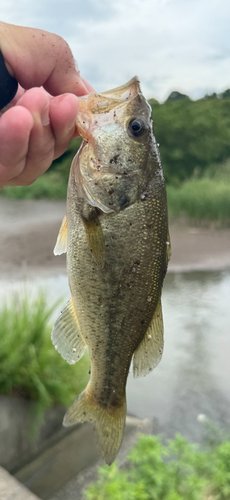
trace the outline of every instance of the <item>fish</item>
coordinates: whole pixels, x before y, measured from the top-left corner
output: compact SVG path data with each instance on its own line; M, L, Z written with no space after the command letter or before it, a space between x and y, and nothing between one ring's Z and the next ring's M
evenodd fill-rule
M163 349L163 325L161 301L162 286L171 252L169 235L166 190L158 147L153 131L151 108L142 93L138 77L134 77L126 84L114 89L100 93L93 92L80 98L76 126L83 139L82 144L71 165L67 193L67 207L54 250L55 256L67 252L67 272L71 297L54 325L51 338L56 349L68 363L73 364L80 360L88 347L91 367L88 385L68 410L63 421L64 426L70 426L78 422L91 421L97 430L99 448L103 458L109 466L114 461L122 442L126 416L126 384L132 359L134 377L146 376L161 360Z

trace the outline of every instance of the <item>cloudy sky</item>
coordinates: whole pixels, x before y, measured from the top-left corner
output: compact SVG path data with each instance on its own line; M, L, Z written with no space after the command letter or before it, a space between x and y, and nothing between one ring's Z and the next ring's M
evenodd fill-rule
M220 92L230 87L230 0L0 0L0 20L10 23L40 28L57 33L67 40L79 65L82 75L100 92L124 83L136 74L140 77L143 91L147 98L154 97L161 101L165 100L172 90L177 90L187 94L194 99L201 97L207 93Z

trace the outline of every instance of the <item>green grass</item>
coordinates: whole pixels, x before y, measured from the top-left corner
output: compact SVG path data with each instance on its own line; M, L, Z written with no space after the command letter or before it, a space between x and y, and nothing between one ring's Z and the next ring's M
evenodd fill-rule
M184 182L178 186L167 185L167 191L169 214L170 219L172 220L184 215L189 218L198 225L204 222L216 222L220 226L230 226L230 160L218 165L211 165L202 177L199 177L199 170L196 177Z
M88 500L215 500L230 500L230 445L229 441L201 450L198 446L188 443L181 435L177 435L175 439L163 445L159 437L141 435L136 445L131 452L128 458L128 464L120 470L115 462L111 467L105 466L99 468L97 482L91 484L85 492L84 498Z
M52 327L50 323L50 317L57 305L49 307L44 295L40 292L35 300L31 300L26 296L15 295L9 305L4 305L0 312L0 394L4 395L20 397L36 402L36 412L39 416L51 405L60 405L69 406L83 389L88 381L88 371L89 361L87 355L74 366L64 361L58 352L56 352L50 338Z
M183 215L191 219L198 225L204 222L216 222L220 226L230 226L230 160L218 165L211 165L200 178L198 170L197 177L189 180L178 186L167 185L167 190L169 214L170 220L175 219Z
M221 223L219 225L230 226L230 180L227 182L220 180L216 181L215 179L201 178L203 179L194 179L183 184L178 188L171 186L167 186L167 191L169 214L170 220L175 219L182 215L190 218L198 224L202 221L215 221Z

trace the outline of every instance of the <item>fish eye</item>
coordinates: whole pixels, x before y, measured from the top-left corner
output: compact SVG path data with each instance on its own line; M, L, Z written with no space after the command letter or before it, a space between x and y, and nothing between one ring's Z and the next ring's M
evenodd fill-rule
M130 134L131 135L135 137L140 137L143 135L147 128L145 122L140 118L135 118L131 119L128 125L128 131Z

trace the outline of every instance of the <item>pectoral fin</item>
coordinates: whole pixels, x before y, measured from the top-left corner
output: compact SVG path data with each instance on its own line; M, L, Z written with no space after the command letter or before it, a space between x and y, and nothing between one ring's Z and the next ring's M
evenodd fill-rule
M92 219L83 218L83 222L86 234L87 242L92 254L98 264L99 263L103 268L105 261L105 244L104 237L102 229L99 218L95 215Z
M66 216L65 216L62 222L57 239L57 241L53 251L54 255L60 255L67 252L67 220Z
M133 361L133 371L134 377L144 376L154 369L160 361L162 356L164 343L163 336L163 322L161 302L161 298L159 298L155 312L149 327L144 337L136 350L134 354Z
M84 353L87 346L83 339L81 335L79 326L75 310L73 305L72 298L71 298L61 313L54 325L53 330L51 334L51 338L52 342L56 349L61 355L69 364L73 364L80 360Z

